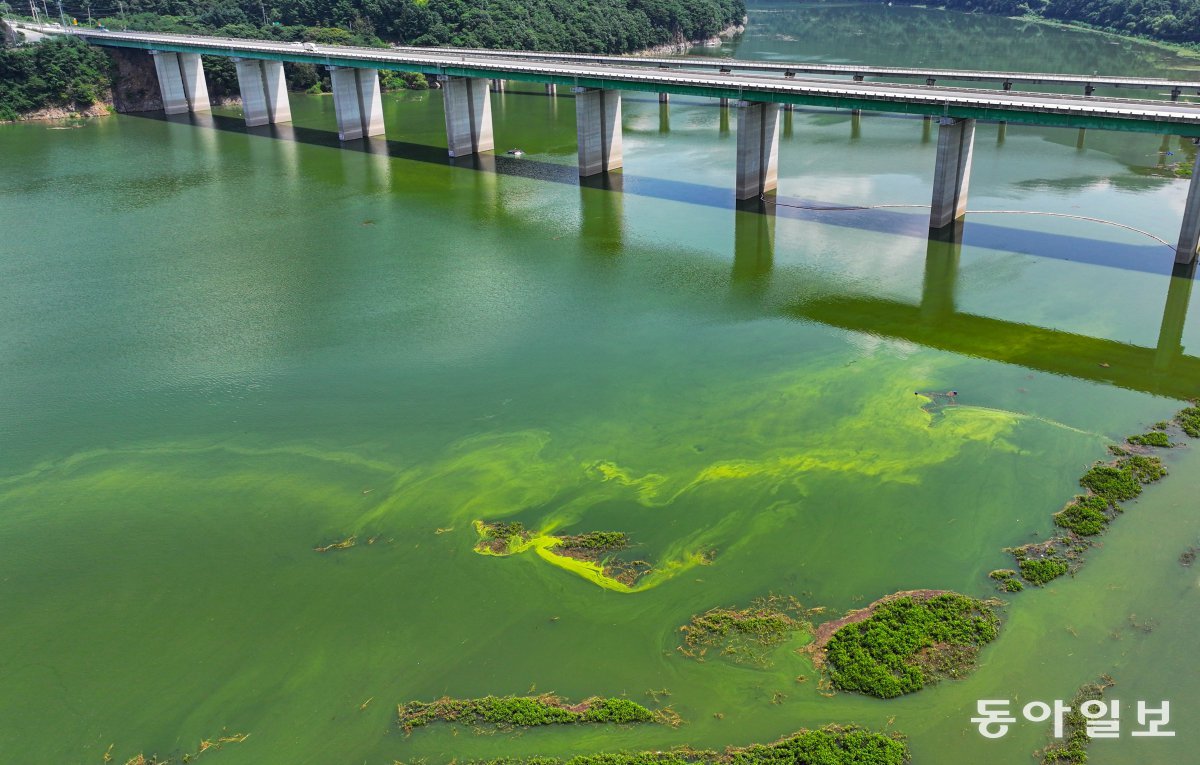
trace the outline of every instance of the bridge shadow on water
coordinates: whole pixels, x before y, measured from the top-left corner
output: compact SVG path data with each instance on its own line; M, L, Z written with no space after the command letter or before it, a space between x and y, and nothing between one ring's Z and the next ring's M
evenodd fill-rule
M886 209L838 210L803 209L837 207L817 200L779 198L779 204L734 201L732 187L721 187L664 178L653 178L620 172L611 181L603 178L580 179L575 164L557 164L528 158L489 153L458 158L449 158L445 148L378 137L341 142L335 132L286 124L247 127L239 117L205 114L166 115L161 112L147 112L128 115L143 118L340 150L382 155L391 158L566 185L608 190L613 193L686 203L727 210L734 210L923 240L930 234L926 216ZM1172 273L1174 250L1161 244L1134 244L1049 232L1033 231L972 220L965 243L974 247L1157 274Z
M810 221L926 240L925 272L921 299L917 305L879 298L842 295L813 297L784 307L784 315L850 331L898 339L928 347L1181 400L1200 397L1200 357L1183 354L1182 338L1197 267L1174 265L1174 248L1114 243L1096 239L1015 229L974 221L931 233L924 216L884 210L851 210L831 214L757 200L735 204L732 189L618 173L580 180L575 164L563 165L503 155L484 154L454 159L441 147L378 138L345 142L329 131L286 125L247 128L239 118L216 115L167 115L151 112L135 116L346 151L355 151L485 173L545 181L600 191L612 204L596 206L594 220L585 215L583 235L599 244L620 249L621 198L630 195L736 210L731 285L738 300L755 303L766 290L774 267L776 218ZM1170 275L1158 342L1154 348L961 312L956 307L959 261L963 245ZM787 204L823 205L787 200Z

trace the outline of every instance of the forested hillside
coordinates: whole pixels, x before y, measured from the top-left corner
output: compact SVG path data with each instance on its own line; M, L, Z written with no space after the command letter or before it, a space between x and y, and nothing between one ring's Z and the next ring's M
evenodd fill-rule
M1169 42L1193 44L1200 43L1200 0L943 0L937 4L953 10L972 11L1014 16L1033 14L1049 19L1081 23L1124 34L1138 35ZM911 4L925 4L916 0L911 0Z
M95 0L89 9L91 18L104 18L108 26L116 28L123 24L142 29L188 29L247 34L255 27L273 36L295 37L295 28L321 27L333 30L334 35L421 45L448 45L472 47L626 53L660 44L708 37L741 20L745 12L744 0L261 0L123 0L124 16L115 0ZM70 0L64 4L70 14L82 20L90 14L87 0Z

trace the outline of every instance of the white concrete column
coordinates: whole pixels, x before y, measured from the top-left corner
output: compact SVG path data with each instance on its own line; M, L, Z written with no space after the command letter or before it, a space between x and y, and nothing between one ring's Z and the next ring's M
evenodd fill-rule
M579 175L585 177L617 169L623 166L621 112L621 92L613 90L574 88L576 109Z
M384 126L378 70L347 67L330 66L330 72L340 140L345 141L384 134Z
M975 119L956 119L945 117L940 119L930 222L930 228L939 229L948 225L965 214L967 203L975 127Z
M257 126L291 121L290 105L287 94L282 62L234 58L243 106L245 121L247 126Z
M491 91L501 93L505 91L505 80L497 78L491 80Z
M489 80L485 78L446 77L442 79L446 129L449 157L459 157L494 149L489 84Z
M752 199L777 188L780 106L776 103L740 101L738 106L736 185L736 199Z
M557 93L557 88L556 84L552 83L547 83L545 86L545 93L550 96L555 96Z
M153 58L165 111L168 115L209 110L210 106L208 93L200 56L197 54L150 51Z
M1198 153L1194 167L1185 204L1184 217L1176 253L1176 262L1182 264L1189 264L1195 260L1200 242L1200 179L1200 153Z
M179 53L178 59L184 87L191 112L207 111L211 109L206 80L200 55L192 53Z

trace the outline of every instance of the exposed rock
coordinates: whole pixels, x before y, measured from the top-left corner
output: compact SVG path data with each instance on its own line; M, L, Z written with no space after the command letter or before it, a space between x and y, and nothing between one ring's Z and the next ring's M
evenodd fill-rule
M162 100L152 57L142 50L114 48L106 50L114 61L115 68L113 94L113 104L117 112L123 113L159 110L163 108Z

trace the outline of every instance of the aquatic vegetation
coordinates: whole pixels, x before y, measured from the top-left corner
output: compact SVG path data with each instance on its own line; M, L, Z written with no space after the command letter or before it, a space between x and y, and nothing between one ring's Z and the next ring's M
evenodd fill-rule
M1168 448L1172 446L1169 435L1162 430L1153 429L1143 434L1130 436L1126 439L1127 443L1136 445L1163 448Z
M247 740L250 734L244 733L230 734L224 732L218 736L201 740L196 751L182 754L177 757L172 756L161 759L156 753L148 756L143 753L139 753L125 761L124 765L175 765L191 763L197 760L200 755L210 750L220 750L225 745L231 743L241 743ZM108 749L103 756L103 763L113 763L112 750L115 745L110 745Z
M1191 406L1180 411L1176 416L1175 420L1186 435L1192 438L1200 438L1200 407L1196 406Z
M1096 495L1077 496L1060 511L1053 516L1055 524L1071 531L1081 536L1090 536L1103 532L1111 519L1112 505L1105 499Z
M1166 476L1167 472L1160 458L1156 457L1133 454L1121 458L1112 463L1093 467L1080 481L1081 485L1093 492L1094 497L1107 500L1115 512L1121 512L1118 501L1136 498L1142 492L1142 486L1152 483Z
M471 765L905 765L911 758L905 736L895 732L876 733L857 726L829 725L816 730L802 730L768 744L754 744L743 747L730 747L721 752L683 747L665 751L583 755L564 760L555 758L502 759L475 763Z
M488 696L476 699L454 699L446 697L427 703L415 701L398 705L397 711L399 725L407 733L413 729L436 721L459 722L469 725L487 724L503 728L530 727L558 724L591 723L625 724L651 722L655 720L655 713L643 706L627 699L592 697L573 705L553 694L543 694L535 697L503 696Z
M720 646L720 656L728 657L736 663L747 663L763 666L769 665L768 653L796 633L813 629L809 618L823 609L806 609L795 597L775 595L755 599L747 609L714 608L692 617L689 623L680 627L683 642L677 649L685 656L703 661L709 650Z
M890 698L913 692L942 678L962 678L973 668L980 648L997 637L1000 625L996 601L983 601L955 593L936 591L917 591L894 594L832 623L832 632L824 625L819 628L814 647L835 688L885 698Z
M1081 765L1088 761L1087 748L1091 740L1087 733L1087 718L1081 713L1080 708L1087 701L1103 699L1105 691L1116 683L1107 675L1101 675L1098 682L1086 684L1080 687L1068 704L1070 710L1065 715L1063 721L1063 736L1061 740L1054 741L1039 752L1043 765L1054 763L1067 763L1071 765Z
M1018 577L1017 572L1011 569L998 569L989 573L989 577L996 581L1000 590L1004 592L1018 592L1024 589L1024 585Z
M1148 446L1156 447L1171 446L1168 435L1160 427L1167 427L1167 423L1158 423L1143 436L1130 436L1123 445L1109 445L1109 451L1117 457L1110 462L1094 464L1080 479L1078 483L1089 493L1073 497L1053 518L1055 525L1067 531L1064 536L1005 550L1015 557L1021 577L1026 583L1041 586L1078 568L1082 563L1082 554L1092 545L1088 538L1106 531L1110 522L1124 510L1119 503L1137 498L1146 485L1161 479L1168 473L1160 458L1138 453ZM1020 590L1011 586L1012 578L1001 579L1002 588L1009 592Z
M1019 561L1019 567L1023 578L1030 583L1040 586L1069 572L1069 564L1062 560L1054 558L1028 558Z

